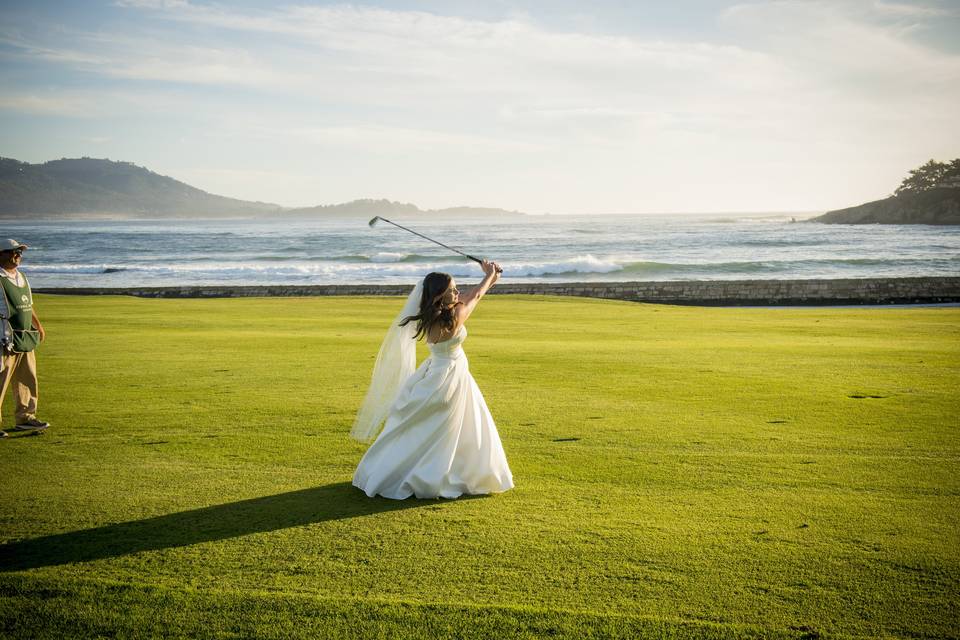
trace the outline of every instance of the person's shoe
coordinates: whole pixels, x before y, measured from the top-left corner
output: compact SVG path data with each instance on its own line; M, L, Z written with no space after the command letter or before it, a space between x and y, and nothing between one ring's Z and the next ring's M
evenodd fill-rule
M0 430L0 439L9 437L9 433L8 435L5 431Z
M20 422L13 427L12 431L37 431L45 429L49 427L49 423L34 418L30 418Z

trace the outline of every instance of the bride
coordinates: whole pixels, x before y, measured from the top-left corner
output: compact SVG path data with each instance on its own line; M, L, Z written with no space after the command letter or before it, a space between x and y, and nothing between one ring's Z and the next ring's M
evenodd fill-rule
M456 497L466 494L500 493L515 486L492 416L472 375L462 345L467 335L465 323L484 294L499 280L499 268L495 262L483 261L484 280L475 288L461 296L450 274L432 272L419 282L389 330L377 357L371 385L350 434L359 441L371 441L385 420L383 430L362 457L353 477L353 484L371 497L377 494L390 499ZM416 370L416 341L425 336L431 354Z

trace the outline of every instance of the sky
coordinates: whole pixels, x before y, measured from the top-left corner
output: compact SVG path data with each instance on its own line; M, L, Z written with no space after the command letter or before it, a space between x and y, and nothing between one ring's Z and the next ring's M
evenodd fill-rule
M31 162L82 156L129 161L219 195L297 206L338 203L361 198L386 198L434 209L461 205L495 207L535 214L762 212L818 212L887 197L911 169L931 159L949 160L960 156L960 0L916 3L873 0L818 0L630 2L623 0L353 2L349 3L205 2L198 0L135 0L64 2L0 2L0 156Z

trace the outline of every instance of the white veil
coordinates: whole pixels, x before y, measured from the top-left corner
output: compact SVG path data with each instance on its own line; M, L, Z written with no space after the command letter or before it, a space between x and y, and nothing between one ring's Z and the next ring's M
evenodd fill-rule
M402 309L390 326L382 343L376 359L369 389L357 415L350 436L365 443L371 441L377 436L393 402L403 383L416 369L416 322L412 321L402 328L399 324L405 317L419 314L423 285L422 278L409 295Z

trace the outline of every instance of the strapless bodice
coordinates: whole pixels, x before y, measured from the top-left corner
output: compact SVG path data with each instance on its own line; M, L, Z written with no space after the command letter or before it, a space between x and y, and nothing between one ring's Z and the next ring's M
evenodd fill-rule
M457 357L463 354L462 345L466 338L467 332L465 325L462 325L455 335L447 340L436 343L426 343L432 356L436 358L452 358Z

